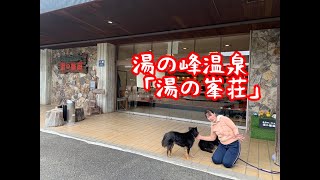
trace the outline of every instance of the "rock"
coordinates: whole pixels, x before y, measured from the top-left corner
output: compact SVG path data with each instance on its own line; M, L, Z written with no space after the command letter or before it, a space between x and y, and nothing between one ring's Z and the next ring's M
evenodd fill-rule
M265 50L257 51L252 53L251 60L253 65L256 64L261 65L261 63L262 63L267 60L268 60L267 56L268 54L266 48Z
M62 108L57 108L46 112L45 125L45 127L53 127L60 126L64 125L63 112Z
M269 34L267 29L262 29L264 30L255 30L257 31L256 34L257 37L264 37L269 35Z
M263 49L267 49L268 42L264 39L262 38L257 37L259 38L252 38L252 48L255 48L257 50Z
M276 65L280 65L280 56L269 56L270 62Z
M273 42L269 42L268 45L268 50L274 49L278 47L276 47L276 42L272 43Z
M270 65L260 65L260 69L259 67L257 74L263 74L268 71L270 70Z
M75 121L77 122L85 119L84 111L83 108L76 108L75 111Z
M82 108L84 103L86 100L84 97L80 97L76 102L76 107L78 108Z
M250 85L254 86L252 85L256 84L260 84L262 75L260 74L258 75L254 75L250 76Z
M275 76L273 72L269 70L270 71L268 71L264 73L263 72L262 78L269 82L270 81L274 78L275 78Z
M274 47L275 48L270 48L268 51L268 55L271 56L278 56L276 57L280 56L280 48Z
M89 101L90 100L86 99L83 104L84 115L87 116L88 116L90 112L89 111Z
M278 65L274 64L271 64L270 69L271 72L276 73L277 73Z

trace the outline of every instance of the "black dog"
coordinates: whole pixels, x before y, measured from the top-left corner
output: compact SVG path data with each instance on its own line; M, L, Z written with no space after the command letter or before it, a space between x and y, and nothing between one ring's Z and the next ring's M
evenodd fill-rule
M213 151L214 147L219 145L220 142L217 137L214 141L210 141L200 140L198 144L199 148L203 151L210 152L208 153L213 153Z
M190 150L193 145L194 141L195 141L195 137L197 137L199 133L197 129L197 127L189 127L189 131L185 133L183 133L172 131L165 133L163 138L162 141L162 145L163 147L167 147L167 154L168 157L171 157L173 145L176 144L182 147L185 147L186 149L186 155L185 153L186 159L189 159L189 156L193 157L190 154ZM168 154L169 153L170 151L170 154Z

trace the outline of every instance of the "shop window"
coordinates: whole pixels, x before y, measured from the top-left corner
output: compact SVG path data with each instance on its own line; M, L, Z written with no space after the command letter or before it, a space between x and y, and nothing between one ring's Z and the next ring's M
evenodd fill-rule
M215 37L213 38L207 38L197 39L195 42L195 51L197 54L198 52L201 57L203 56L207 56L210 52L221 52L221 46L220 48L221 38L219 37Z

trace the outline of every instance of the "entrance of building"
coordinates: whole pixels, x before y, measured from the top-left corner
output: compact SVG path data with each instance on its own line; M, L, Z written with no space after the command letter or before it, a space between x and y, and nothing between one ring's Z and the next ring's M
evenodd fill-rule
M205 87L203 83L204 77L202 74L195 77L189 74L182 72L177 72L172 75L176 77L178 86L183 80L192 78L201 84L201 91L200 95L196 97L186 96L180 96L177 101L170 98L163 98L159 99L154 96L155 88L152 86L150 91L146 92L143 87L143 81L141 76L136 76L131 73L132 66L131 61L132 56L141 52L146 52L151 51L154 55L154 61L158 60L160 56L168 54L175 57L177 60L188 55L192 51L198 53L201 57L212 52L220 52L223 56L223 66L230 64L230 57L234 51L240 51L246 60L246 68L247 72L249 68L249 50L250 34L241 34L241 35L213 37L205 38L181 40L177 41L158 42L137 44L132 44L120 45L118 49L117 72L118 79L117 84L117 110L128 113L139 114L150 116L190 121L196 121L205 123L209 123L204 114L205 109L210 109L220 114L226 115L232 119L239 128L246 129L247 100L230 101L225 94L223 99L217 101L213 101L205 97ZM223 76L225 83L228 77ZM164 73L160 76L166 76L168 73ZM226 88L226 82L222 88Z

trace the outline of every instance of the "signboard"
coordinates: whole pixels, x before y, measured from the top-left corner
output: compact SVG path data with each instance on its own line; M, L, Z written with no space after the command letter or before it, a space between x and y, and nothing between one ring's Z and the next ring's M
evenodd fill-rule
M99 60L99 67L104 67L105 61L106 60Z
M60 63L59 61L58 66L60 73L64 74L67 73L86 73L88 72L87 61L88 55L83 53L81 54L75 55L61 56L59 59Z
M260 118L259 121L259 127L262 128L267 128L274 129L276 124L276 120L273 118Z

